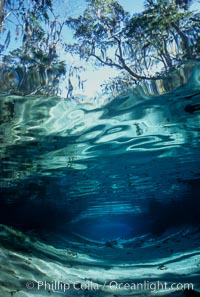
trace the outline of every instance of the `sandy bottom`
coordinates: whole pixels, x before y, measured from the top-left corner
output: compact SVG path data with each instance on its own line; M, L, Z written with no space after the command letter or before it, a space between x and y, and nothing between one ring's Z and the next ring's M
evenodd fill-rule
M113 241L104 243L96 242L90 242L82 238L74 242L66 241L63 237L63 243L62 248L55 247L47 242L39 240L34 236L28 235L14 229L0 225L0 297L14 296L17 297L50 296L80 297L111 296L115 297L124 296L199 296L200 286L200 235L195 229L187 228L174 232L169 232L155 239L153 239L148 235L124 241Z

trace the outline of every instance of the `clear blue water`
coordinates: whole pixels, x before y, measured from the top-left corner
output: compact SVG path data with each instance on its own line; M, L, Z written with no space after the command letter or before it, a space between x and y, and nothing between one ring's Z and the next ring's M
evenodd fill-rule
M199 248L200 204L199 200L200 170L199 138L200 110L200 67L197 63L185 70L183 81L165 81L165 88L160 84L144 85L115 98L110 98L102 104L96 101L88 103L67 99L32 96L1 95L0 101L1 107L1 186L0 215L2 248L14 253L30 255L48 267L49 271L45 270L49 278L55 269L52 265L56 263L58 279L62 278L59 270L67 264L69 275L76 275L77 280L94 278L96 282L103 284L102 271L98 277L95 273L104 267L106 280L117 277L127 281L135 277L131 267L136 267L137 279L192 281L195 285L195 289L199 289L199 269L200 265ZM16 284L19 291L15 292L17 296L44 296L46 291L39 295L37 290L30 292ZM63 260L63 252L68 248L73 255L81 254L83 258ZM24 280L22 271L13 258L11 261L13 272ZM85 290L59 293L64 296L86 296ZM32 267L30 279L35 279L40 270L40 264ZM82 277L68 267L71 261L83 273ZM114 296L113 293L100 291L98 296ZM127 292L116 291L116 294L127 296ZM4 283L3 292L10 292ZM88 296L97 296L93 289ZM35 241L40 246L35 253ZM165 271L167 265L172 267ZM136 294L131 290L130 295Z

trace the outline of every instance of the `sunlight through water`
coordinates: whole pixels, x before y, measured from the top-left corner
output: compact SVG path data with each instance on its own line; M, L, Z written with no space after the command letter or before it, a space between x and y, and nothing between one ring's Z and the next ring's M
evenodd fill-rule
M0 245L1 289L0 296L30 297L35 296L83 296L87 297L104 296L163 296L185 296L185 283L193 284L195 291L200 289L199 275L200 263L199 208L199 177L200 159L199 154L200 92L200 64L196 62L185 65L166 80L144 83L137 87L114 98L108 98L103 101L83 102L75 98L63 98L34 95L24 96L5 93L5 84L0 96L1 112L1 169ZM10 84L16 84L17 77L14 72L10 77Z

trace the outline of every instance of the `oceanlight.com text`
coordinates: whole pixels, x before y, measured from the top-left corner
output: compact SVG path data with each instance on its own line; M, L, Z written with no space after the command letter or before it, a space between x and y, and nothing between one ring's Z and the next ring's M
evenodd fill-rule
M37 280L39 281L30 281L26 282L26 288L30 290L34 289L37 290L46 290L54 292L65 292L69 290L82 291L88 290L93 291L103 290L122 291L149 291L153 292L160 291L169 291L190 290L194 290L194 286L193 283L180 283L182 282L171 283L157 280L153 282L146 280L142 282L136 282L132 281L126 282L115 281L117 280L106 281L102 284L96 283L92 281L86 281L82 283L80 281L74 282L63 282L54 280L52 281L43 281Z

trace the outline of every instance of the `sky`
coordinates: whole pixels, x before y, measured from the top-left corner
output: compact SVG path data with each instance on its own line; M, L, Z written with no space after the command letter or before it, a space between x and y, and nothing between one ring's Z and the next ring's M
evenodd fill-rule
M118 75L119 71L114 68L103 66L99 68L95 67L95 68L90 64L86 62L84 66L88 65L85 72L81 74L81 78L85 81L84 86L84 91L79 90L75 90L75 93L86 96L91 97L95 97L97 93L101 93L101 84L105 81ZM64 19L70 16L74 17L78 17L85 9L87 7L86 0L53 0L53 3L56 3L55 11L57 14L58 18ZM132 14L142 12L144 9L144 0L117 0L124 8L124 9ZM72 64L77 65L77 58L73 57L61 50L61 58L66 62L66 66ZM71 39L73 35L70 30L66 28L63 33L63 38L67 37L66 39L67 43ZM193 0L193 5L191 6L191 10L199 10L200 5L199 0ZM20 46L19 41L13 40L15 41L10 43L9 50L10 50ZM62 89L63 89L62 95L65 96L67 93L66 87L68 80L67 76L66 79L63 83ZM15 30L11 21L9 25L11 31L15 32ZM72 78L72 84L77 84L77 80L76 80ZM3 37L6 38L6 32Z
M125 9L126 10L130 12L130 13L139 12L143 11L144 7L144 1L142 0L120 0L118 1Z
M105 66L100 67L99 69L89 66L86 72L81 75L82 79L87 81L84 84L84 91L79 90L78 92L81 96L81 94L86 95L89 97L95 97L97 93L101 93L101 84L105 81L118 75L120 73L114 68L113 68ZM119 0L119 2L124 8L126 10L131 13L138 13L144 10L144 1L142 0ZM77 15L80 11L86 7L85 5L85 1L83 0L79 0L77 3L77 10L75 5L73 10L72 11L72 15ZM68 55L65 55L67 61L73 63L73 58ZM66 94L65 90L64 92L64 96ZM73 77L72 79L72 85L73 83ZM74 85L75 83L75 78L74 80ZM70 4L71 0L69 0Z
M83 94L84 96L93 97L96 95L96 92L101 93L101 89L100 85L111 77L115 77L119 73L116 69L109 67L104 66L99 68L95 67L89 66L88 67L89 63L84 63L84 66L88 66L86 72L81 74L81 78L85 81L84 86L84 91L76 90L79 95ZM86 9L87 5L86 0L53 0L53 3L56 3L54 8L59 19L64 19L70 16L77 17ZM119 2L129 13L140 12L143 10L143 0L119 0ZM63 59L66 63L66 65L74 64L75 66L77 63L77 59L66 53L62 50L60 50L61 60ZM18 39L11 38L11 41L8 50L9 51L13 50L17 47L21 47L21 42L20 38ZM73 36L72 32L66 26L63 32L63 39L67 38L65 39L68 43L70 39L72 40ZM10 29L12 36L15 35L15 26L16 20L11 18L11 21L8 22L8 29ZM66 84L68 81L68 77L66 77L66 81L63 83L62 90L62 96L66 96L67 92L66 88ZM7 30L3 36L5 41L7 34ZM74 77L74 84L77 84L77 82ZM18 6L18 1L16 2ZM73 84L73 77L72 82Z
M90 68L83 74L83 78L87 80L85 84L85 91L82 93L85 94L89 97L95 97L96 93L101 93L101 88L100 86L103 82L104 81L117 76L120 73L114 68L104 66L97 69L90 69ZM144 0L118 0L120 4L124 7L124 9L131 13L139 13L143 11L144 9ZM194 0L190 8L190 9L194 11L195 10L199 11L200 5L200 1L196 0Z
M84 92L80 90L76 90L78 94L83 94L89 97L95 97L96 92L101 93L101 89L100 85L111 77L115 77L119 73L116 69L109 67L100 67L100 68L89 66L86 72L82 74L82 79L86 81L84 85ZM57 14L58 18L63 20L70 16L77 17L86 9L87 5L86 0L52 0L55 5L54 9L55 15ZM5 41L7 36L9 29L11 33L11 40L7 52L15 49L21 46L21 38L16 39L12 36L15 36L15 25L16 21L15 17L11 15L11 19L7 23L7 30L1 35ZM143 0L118 0L121 5L130 13L139 12L143 11ZM61 48L60 53L61 57L66 63L68 65L77 63L76 58L71 56L67 54ZM72 32L66 27L63 32L63 39L65 39L68 43L70 39L72 40L73 36ZM63 82L63 90L62 95L65 96L67 92L64 86L67 82L69 78L66 78L66 82ZM19 2L16 0L16 8ZM74 81L75 85L77 82Z
M102 67L98 70L88 71L87 75L88 81L85 85L85 90L88 96L91 97L95 95L96 91L101 93L101 89L100 86L104 80L114 77L119 73L116 69L103 66L105 67ZM131 13L138 12L138 13L144 10L144 1L142 0L119 0L119 2L124 8L126 10Z
M87 69L86 72L81 74L82 80L85 80L84 87L85 85L84 91L78 90L75 92L80 94L79 95L83 94L85 96L91 97L95 97L96 92L101 93L101 84L105 81L118 75L120 73L116 69L109 67L105 67L95 68L90 65L88 67L89 63L84 63L83 67L87 65ZM64 19L69 16L77 17L83 12L86 7L86 0L75 0L77 1L71 0L53 0L57 7L57 14L60 18ZM138 13L144 11L144 0L118 0L121 5L130 13ZM73 64L76 65L77 63L77 59L68 54L64 53L64 51L61 51L61 58L65 61L67 65ZM67 41L72 38L72 34L69 29L65 29L63 33L63 37L67 37ZM199 0L194 0L191 9L194 10L199 10L200 5ZM18 41L14 40L9 46L9 50L16 48L16 46L19 46ZM65 87L67 83L69 77L66 77L66 81L63 84L63 90L62 95L65 96L67 92ZM15 30L11 21L9 25L12 31ZM74 80L74 84L76 84L75 79ZM4 38L6 38L6 32Z

